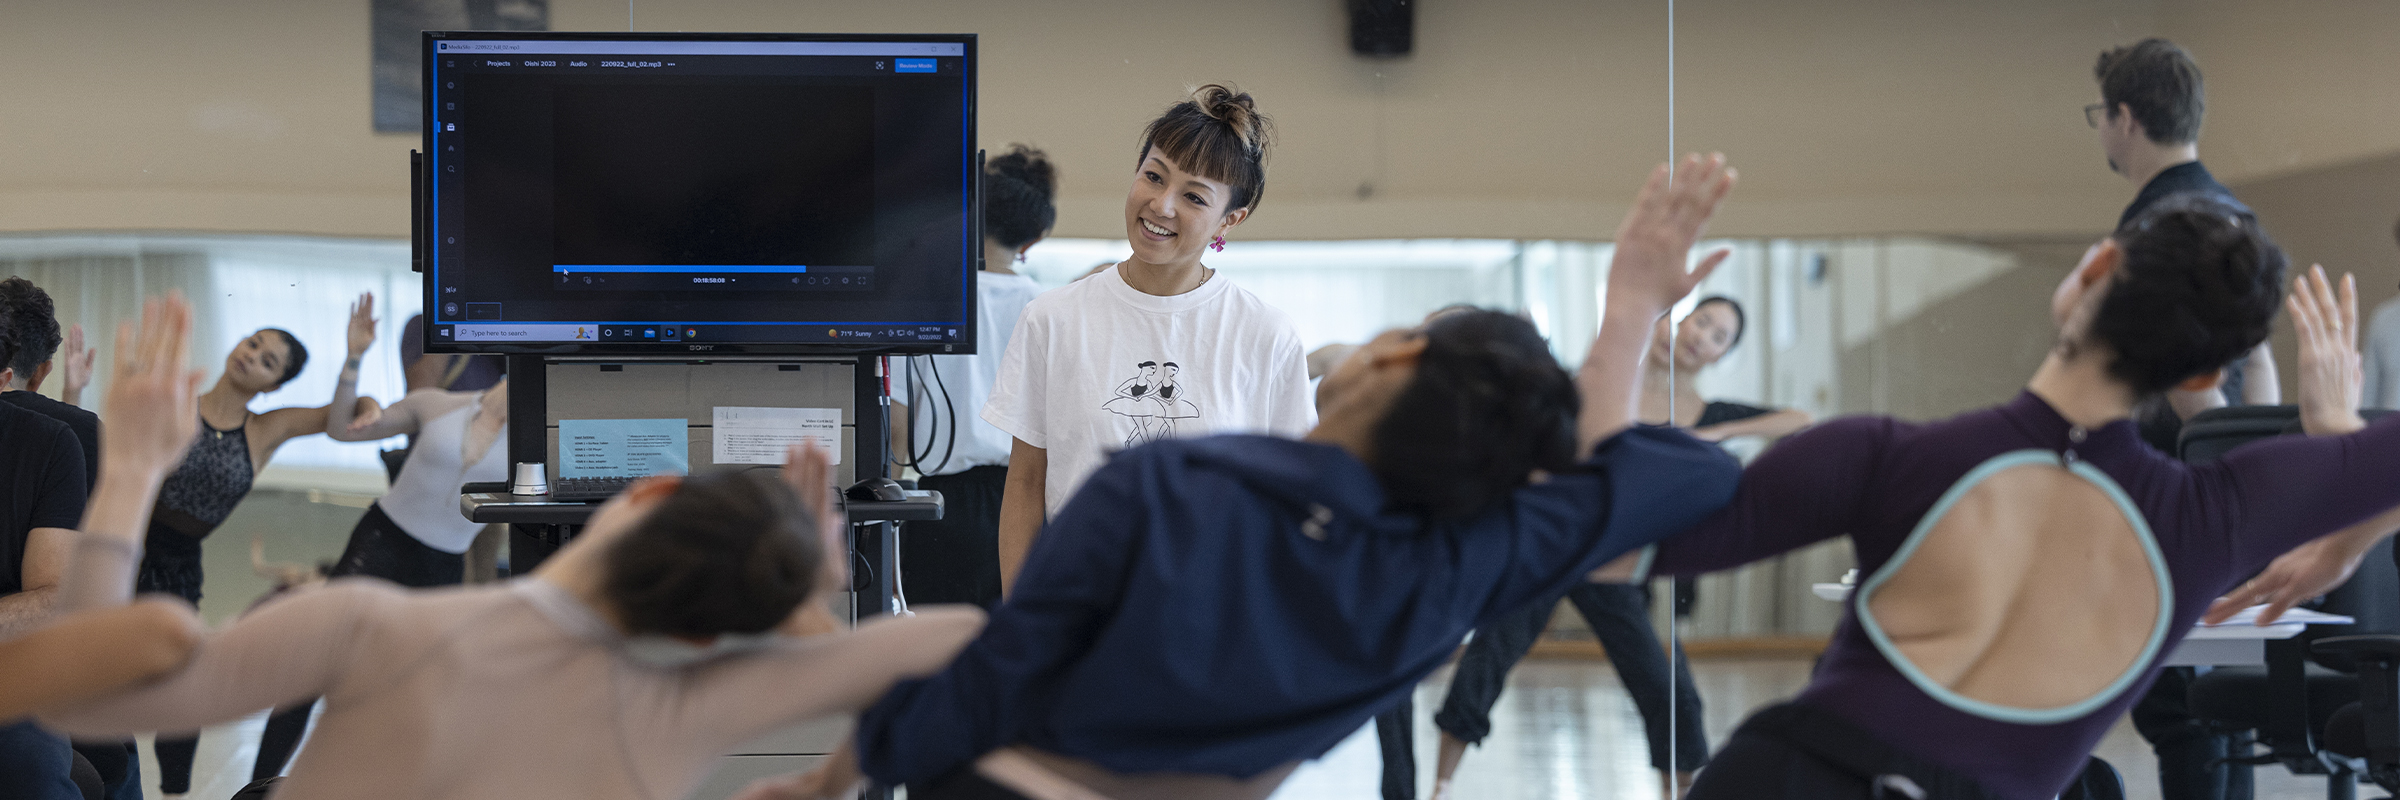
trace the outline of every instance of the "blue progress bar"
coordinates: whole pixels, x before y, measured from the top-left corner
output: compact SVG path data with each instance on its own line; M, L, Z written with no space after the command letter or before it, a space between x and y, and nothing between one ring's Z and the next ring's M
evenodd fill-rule
M730 273L745 274L758 273L781 274L799 274L808 272L806 266L796 265L554 265L553 273Z

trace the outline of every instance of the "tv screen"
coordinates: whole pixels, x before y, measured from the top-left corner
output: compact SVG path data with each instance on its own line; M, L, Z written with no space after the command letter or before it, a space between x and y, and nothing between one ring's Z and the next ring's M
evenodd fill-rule
M979 252L974 35L623 34L428 31L423 38L427 114L422 205L427 352L642 355L840 353L972 353L975 346L974 273Z

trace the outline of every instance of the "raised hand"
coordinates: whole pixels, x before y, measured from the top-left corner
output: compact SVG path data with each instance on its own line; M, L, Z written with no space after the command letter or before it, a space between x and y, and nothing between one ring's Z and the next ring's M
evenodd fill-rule
M1607 299L1610 307L1632 313L1661 314L1691 292L1729 256L1728 249L1708 254L1695 269L1689 267L1689 252L1738 178L1721 153L1705 157L1689 155L1670 173L1668 164L1656 167L1619 228L1607 283Z
M1664 164L1653 171L1619 229L1606 289L1606 303L1600 329L1575 377L1584 399L1577 419L1578 449L1583 452L1637 420L1641 389L1640 364L1650 346L1654 324L1676 303L1710 275L1730 251L1714 252L1690 269L1690 250L1737 179L1718 153L1705 158L1690 156L1671 172Z
M64 351L60 359L62 366L62 380L61 399L70 405L78 404L82 390L88 386L92 376L95 352L87 343L80 324L70 326L65 338Z
M823 568L817 580L819 592L833 591L849 585L849 552L847 544L847 520L845 511L835 500L832 464L824 452L810 442L789 446L782 476L798 495L804 512L815 519L824 551Z
M2345 275L2337 292L2320 264L2296 279L2286 304L2292 316L2298 340L2299 407L2304 430L2311 435L2331 435L2352 432L2365 426L2357 412L2363 396L2363 362L2358 349L2359 326L2355 275Z
M372 293L363 293L352 306L347 334L349 354L354 359L363 355L376 339L376 329L378 321L374 315L374 298Z
M187 367L192 309L179 293L170 293L166 298L147 301L138 332L132 325L119 325L112 376L100 416L109 435L102 438L101 470L105 480L111 475L148 482L153 486L178 464L198 431L197 395L202 373Z

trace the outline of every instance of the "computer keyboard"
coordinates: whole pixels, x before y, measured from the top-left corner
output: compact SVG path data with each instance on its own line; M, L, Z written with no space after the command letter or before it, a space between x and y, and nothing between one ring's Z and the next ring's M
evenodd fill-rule
M621 492L638 478L621 476L606 477L579 477L554 479L550 484L550 500L564 502L606 500Z

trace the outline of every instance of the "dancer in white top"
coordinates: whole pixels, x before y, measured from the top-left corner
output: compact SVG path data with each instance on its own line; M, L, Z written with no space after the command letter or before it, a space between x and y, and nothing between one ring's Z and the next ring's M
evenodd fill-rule
M365 575L416 588L449 586L463 582L466 552L484 526L466 519L458 510L459 487L464 483L506 480L507 380L481 391L416 390L385 408L358 402L356 389L363 357L377 338L373 295L364 293L353 306L347 334L348 352L329 407L328 436L340 442L369 442L402 435L417 437L408 457L386 493L364 512L330 575ZM315 701L278 710L265 727L251 777L255 781L278 775L304 736Z

